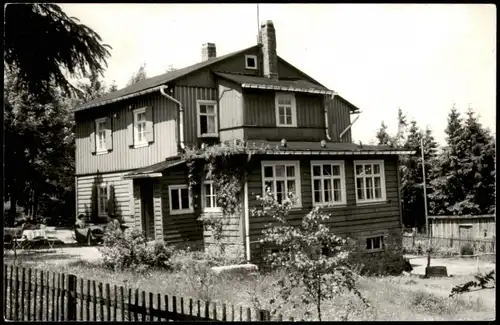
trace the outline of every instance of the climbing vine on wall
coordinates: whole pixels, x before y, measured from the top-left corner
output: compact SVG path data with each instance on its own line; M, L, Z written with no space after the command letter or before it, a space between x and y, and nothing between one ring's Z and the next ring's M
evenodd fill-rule
M242 182L246 168L246 164L250 159L252 154L265 153L270 147L264 147L248 146L243 140L234 140L200 148L186 148L182 155L188 168L188 183L189 187L197 197L197 193L201 193L201 186L204 172L207 180L212 180L216 196L217 206L221 208L222 216L214 214L209 214L202 217L201 220L205 226L212 229L215 241L222 239L222 228L228 221L228 217L241 211L240 196L241 198Z

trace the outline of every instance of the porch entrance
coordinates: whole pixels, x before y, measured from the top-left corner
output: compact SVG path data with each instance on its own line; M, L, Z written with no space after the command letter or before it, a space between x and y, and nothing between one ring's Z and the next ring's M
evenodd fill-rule
M142 180L139 182L140 190L141 212L141 220L142 230L146 236L147 240L155 240L154 231L154 220L153 197L153 184L151 180Z

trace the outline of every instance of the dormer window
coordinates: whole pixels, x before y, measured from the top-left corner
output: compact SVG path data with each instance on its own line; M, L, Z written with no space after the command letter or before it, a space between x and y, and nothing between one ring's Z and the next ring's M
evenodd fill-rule
M278 127L297 127L296 108L295 95L292 93L276 93L275 101L276 111L276 122Z
M217 120L217 105L216 101L197 100L198 125L198 137L218 137Z
M245 58L245 68L248 69L252 69L256 70L257 68L257 56L255 55L246 55Z

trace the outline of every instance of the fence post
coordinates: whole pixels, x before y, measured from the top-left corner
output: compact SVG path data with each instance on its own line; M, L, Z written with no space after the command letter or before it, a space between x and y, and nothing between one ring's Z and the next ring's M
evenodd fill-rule
M77 287L77 277L74 275L70 274L68 277L68 290L67 309L68 315L66 320L73 321L77 320L76 314L77 306L77 296L76 298L77 291L76 293Z

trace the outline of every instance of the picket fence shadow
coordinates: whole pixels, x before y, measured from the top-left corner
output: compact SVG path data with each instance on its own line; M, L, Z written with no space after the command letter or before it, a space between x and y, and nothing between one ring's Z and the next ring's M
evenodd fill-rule
M272 318L269 311L245 307L198 300L147 292L137 289L125 288L121 286L111 285L93 280L85 280L70 274L57 273L10 265L4 265L4 316L6 320L21 321L282 321L284 316L280 315ZM287 320L294 321L293 317Z

